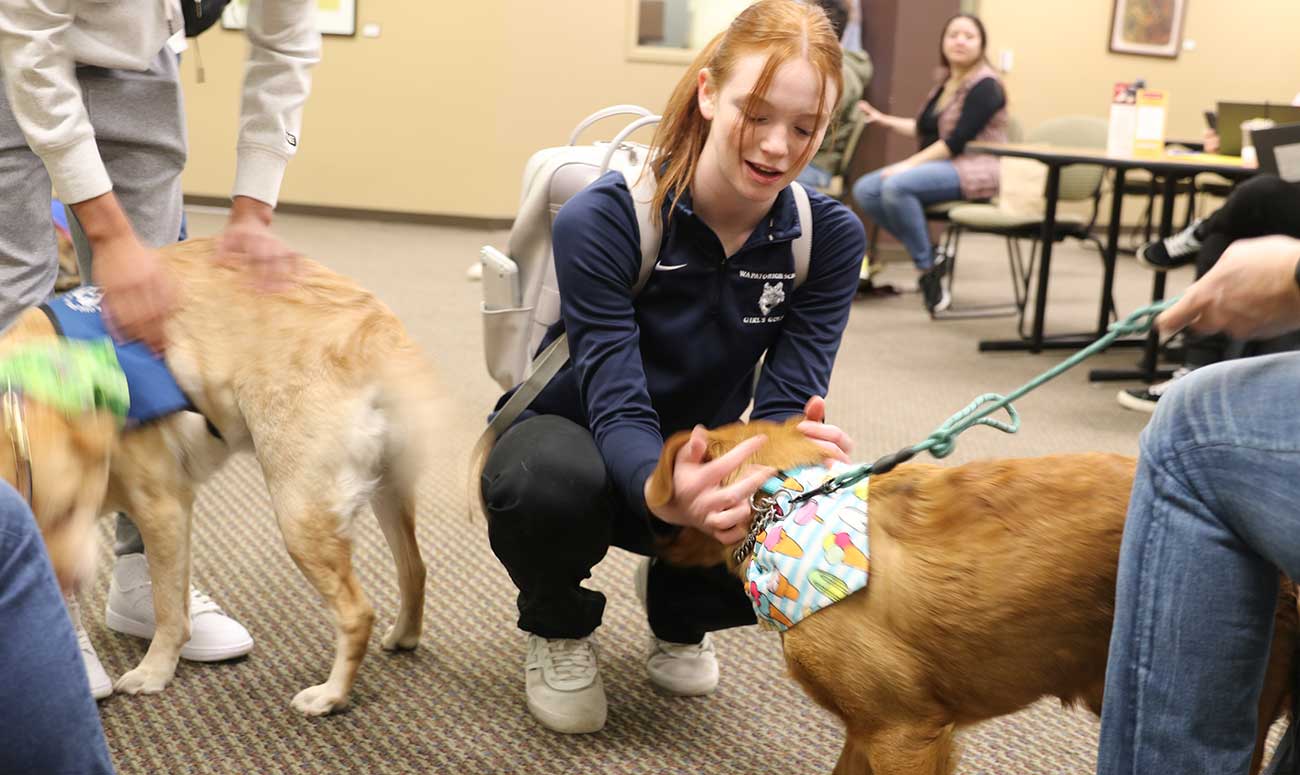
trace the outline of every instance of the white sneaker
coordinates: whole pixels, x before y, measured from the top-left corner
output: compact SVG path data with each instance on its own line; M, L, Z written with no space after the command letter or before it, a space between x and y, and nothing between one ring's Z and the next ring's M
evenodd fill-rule
M148 564L144 554L130 554L118 557L113 573L106 605L106 624L111 630L146 639L152 639L155 631L155 619ZM253 646L253 638L243 626L225 614L217 603L205 594L190 587L191 636L180 652L181 659L200 662L211 662L231 659L248 654Z
M113 683L102 665L82 623L79 603L75 595L65 595L65 604L75 632L88 679L90 693L95 700L101 700L111 695L113 690Z
M578 639L547 639L531 633L527 639L526 678L527 707L534 717L547 728L566 734L594 733L602 729L607 719L607 700L599 673L596 654L591 636Z
M719 669L710 634L706 633L702 641L696 644L681 644L659 639L652 635L646 663L647 673L651 683L672 694L683 696L699 696L711 694L715 691L719 682ZM638 567L635 576L636 594L645 608L651 558L645 558Z

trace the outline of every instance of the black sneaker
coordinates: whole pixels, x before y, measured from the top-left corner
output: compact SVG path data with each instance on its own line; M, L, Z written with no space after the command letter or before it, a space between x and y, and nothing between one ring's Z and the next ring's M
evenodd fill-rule
M1174 382L1190 373L1190 369L1184 368L1176 369L1169 380L1141 388L1134 388L1122 390L1117 394L1117 399L1120 405L1126 408L1147 413L1153 413L1161 396L1165 393Z
M1163 240L1147 243L1140 247L1136 255L1140 263L1149 268L1158 271L1164 271L1180 267L1193 262L1202 243L1197 231L1203 220L1198 219L1185 229Z
M926 308L932 313L945 311L950 306L951 300L947 287L943 281L948 266L947 261L940 256L932 266L921 274L918 279L918 284L921 291Z

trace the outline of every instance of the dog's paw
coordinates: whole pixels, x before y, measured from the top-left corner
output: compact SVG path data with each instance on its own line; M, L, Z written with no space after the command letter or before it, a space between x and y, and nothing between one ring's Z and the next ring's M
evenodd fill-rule
M341 709L346 705L346 697L328 684L321 684L300 691L292 700L293 707L302 714L312 717L326 715Z
M397 625L393 625L386 633L381 642L382 648L387 651L413 650L418 647L420 636L420 631L410 632L398 629Z
M113 687L116 692L128 694L150 694L162 692L171 679L175 671L156 671L143 667L138 667L121 676Z

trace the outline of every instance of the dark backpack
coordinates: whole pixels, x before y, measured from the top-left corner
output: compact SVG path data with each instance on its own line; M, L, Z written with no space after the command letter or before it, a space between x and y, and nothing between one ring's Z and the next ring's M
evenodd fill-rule
M181 0L185 31L186 37L195 37L215 24L220 18L230 0Z

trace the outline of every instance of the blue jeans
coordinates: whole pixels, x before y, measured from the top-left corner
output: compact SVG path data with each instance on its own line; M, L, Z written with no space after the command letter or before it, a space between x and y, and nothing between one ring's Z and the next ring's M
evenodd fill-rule
M818 189L824 188L828 186L834 177L832 173L816 165L809 163L795 180L807 187Z
M934 257L924 210L927 205L962 198L959 179L955 168L950 161L933 161L882 179L879 169L860 178L852 186L853 197L860 209L874 221L902 242L918 269L928 269L933 263Z
M112 775L113 771L96 705L88 690L88 681L73 628L35 521L24 500L6 483L0 480L0 634L0 726L5 742L0 747L0 771L7 775L42 774Z
M1232 775L1248 772L1257 728L1257 708L1271 641L1279 568L1292 578L1300 578L1300 434L1300 352L1207 365L1177 382L1160 400L1156 413L1142 436L1140 458L1120 554L1115 620L1110 647L1098 768L1099 775L1162 773Z

